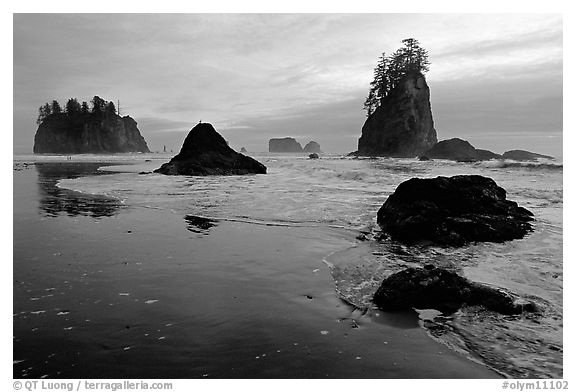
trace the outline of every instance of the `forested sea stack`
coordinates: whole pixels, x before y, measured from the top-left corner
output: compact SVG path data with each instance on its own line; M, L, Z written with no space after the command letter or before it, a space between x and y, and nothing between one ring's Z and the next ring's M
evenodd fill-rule
M33 153L77 154L86 153L105 153L150 152L146 142L140 133L135 120L128 116L121 117L117 112L114 103L105 101L96 95L92 101L92 109L85 101L81 104L74 98L70 99L63 110L56 100L39 108L38 122L39 126L35 136Z
M195 176L222 175L265 174L267 169L264 165L252 158L236 152L231 148L223 137L208 123L199 123L188 134L178 155L172 158L169 162L164 164L154 172L169 175L191 175Z
M430 101L430 91L423 74L428 71L429 64L426 51L420 47L418 41L414 39L404 39L404 46L388 57L383 53L375 70L375 76L365 103L368 117L362 129L362 134L358 143L358 155L365 156L411 157L421 155L438 142L432 115Z

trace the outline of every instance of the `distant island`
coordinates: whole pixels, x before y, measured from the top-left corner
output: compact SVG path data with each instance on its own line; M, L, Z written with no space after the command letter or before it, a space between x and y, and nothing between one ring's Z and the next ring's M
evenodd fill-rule
M269 140L269 152L290 153L321 153L320 146L317 142L313 141L309 142L303 149L301 144L292 137L286 137L284 138L273 138Z
M55 100L40 107L37 121L38 127L35 135L33 152L39 154L44 153L67 154L96 153L105 153L150 152L146 142L138 129L136 121L129 116L120 117L113 102L94 96L91 108L86 101L80 104L76 98L69 99L64 109Z

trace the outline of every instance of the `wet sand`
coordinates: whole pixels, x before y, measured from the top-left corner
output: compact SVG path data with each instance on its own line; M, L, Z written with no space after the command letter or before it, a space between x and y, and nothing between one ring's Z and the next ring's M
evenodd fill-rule
M419 325L415 313L364 314L339 299L328 266L322 261L329 253L349 246L354 239L350 232L331 228L270 226L240 222L217 221L212 225L194 225L183 216L156 209L144 208L101 197L91 197L53 187L57 179L94 172L98 165L63 162L30 166L14 172L14 377L85 378L493 378L499 375L432 340Z

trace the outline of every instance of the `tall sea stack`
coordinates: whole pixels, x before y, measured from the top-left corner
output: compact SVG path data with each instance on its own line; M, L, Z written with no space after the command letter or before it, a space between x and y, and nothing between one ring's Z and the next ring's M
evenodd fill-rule
M437 143L437 136L433 121L430 102L430 91L424 76L419 72L409 72L398 84L382 101L372 114L368 117L362 129L362 134L359 140L357 156L413 157L421 155Z

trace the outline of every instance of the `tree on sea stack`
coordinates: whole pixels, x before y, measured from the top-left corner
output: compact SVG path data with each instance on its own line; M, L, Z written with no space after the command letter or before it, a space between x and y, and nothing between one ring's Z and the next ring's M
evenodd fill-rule
M53 100L51 106L51 110L52 114L58 114L62 113L62 110L60 105L58 101L57 100Z
M377 107L381 105L384 99L398 84L410 72L423 74L429 71L429 63L427 51L421 47L419 41L413 38L401 40L404 46L395 51L392 55L388 56L383 52L374 70L374 79L370 84L369 94L365 101L364 107L369 117Z
M97 115L103 113L106 105L106 101L98 96L94 96L91 102L92 102L92 113Z
M37 124L41 124L44 120L52 114L52 112L51 107L49 103L45 103L45 104L39 107L39 112L38 117L36 122Z
M83 101L81 105L81 113L84 115L86 115L90 113L90 110L87 102L85 101Z
M105 112L108 114L116 114L116 108L113 102L111 101L110 101L106 103L105 108Z
M79 102L78 102L76 98L70 98L66 104L66 112L68 116L73 116L81 112L81 106Z

